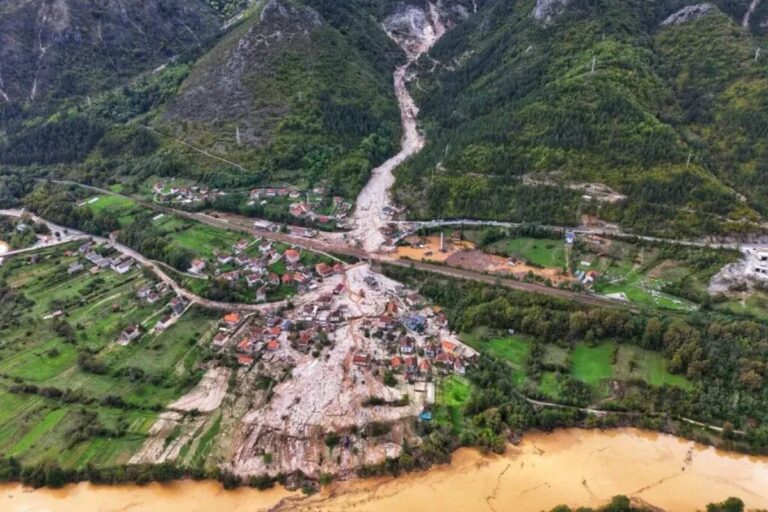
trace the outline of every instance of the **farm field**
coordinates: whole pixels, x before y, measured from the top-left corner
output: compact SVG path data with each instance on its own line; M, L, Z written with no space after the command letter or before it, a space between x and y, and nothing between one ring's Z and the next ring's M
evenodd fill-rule
M125 197L109 195L100 195L85 200L83 207L88 208L95 214L101 214L110 216L117 219L120 225L123 226L130 224L136 220L136 214L142 211L142 208L135 202Z
M455 432L459 432L463 423L463 410L471 395L471 384L466 378L456 375L451 375L438 384L435 419L438 423L450 425Z
M138 268L121 275L106 269L94 275L88 272L69 275L66 268L76 257L62 255L78 244L41 251L38 262L25 258L10 259L0 270L0 281L5 282L11 295L0 314L0 328L3 334L0 344L0 452L12 455L25 464L54 459L63 467L108 466L126 462L142 444L159 411L197 383L203 373L197 368L208 350L206 346L215 329L216 319L193 307L163 333L150 332L165 310L169 295L150 305L136 297L136 288L141 284L153 284ZM114 343L122 330L133 324L141 326L142 336L125 346ZM50 319L51 313L59 309L64 314Z
M227 252L231 252L231 247L242 237L239 234L214 228L206 225L188 223L188 228L174 232L169 235L171 239L179 245L194 252L204 258L211 259L216 251Z
M520 237L518 238L504 239L490 245L489 249L493 252L520 259L539 266L548 267L564 268L566 265L566 256L565 245L562 240Z
M539 362L545 369L536 381L525 373L535 340L528 336L497 336L487 329L482 328L461 335L463 341L477 350L494 356L509 363L513 380L522 388L531 386L543 397L554 400L561 399L561 385L558 375L571 377L588 385L594 398L607 398L610 394L608 383L613 380L624 382L640 380L651 386L658 387L667 385L690 390L691 384L686 378L669 372L662 354L631 345L607 341L592 345L581 342L570 347L548 343L542 345L539 354Z

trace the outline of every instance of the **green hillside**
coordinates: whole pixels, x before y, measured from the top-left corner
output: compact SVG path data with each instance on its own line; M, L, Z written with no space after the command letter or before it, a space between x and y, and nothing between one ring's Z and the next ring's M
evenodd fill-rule
M422 115L429 140L427 148L399 173L397 196L420 217L475 217L577 224L580 215L590 213L640 231L685 234L756 229L753 223L766 208L759 163L765 141L764 112L766 58L753 61L758 39L717 8L679 25L662 25L684 3L672 2L624 1L571 1L548 20L537 20L532 14L537 2L489 0L476 16L444 37L431 53L442 65L424 61L418 87L413 90L422 106ZM601 183L629 198L611 204L578 189L552 185L582 185ZM733 16L739 15L747 2L722 2Z

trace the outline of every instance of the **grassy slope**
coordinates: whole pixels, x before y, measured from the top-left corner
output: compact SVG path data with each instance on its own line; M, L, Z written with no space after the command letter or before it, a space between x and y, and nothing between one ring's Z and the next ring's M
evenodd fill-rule
M430 75L425 62L419 88L415 88L431 141L423 153L399 173L398 196L422 216L464 216L557 222L577 222L576 214L594 212L640 230L690 233L734 228L724 218L751 218L753 210L739 203L723 178L725 163L708 156L727 153L720 145L693 138L681 114L684 99L669 67L676 57L661 46L666 40L676 53L696 54L698 48L712 49L710 34L724 32L727 45L711 51L723 67L715 69L718 81L729 83L729 78L749 85L758 96L764 89L760 82L745 80L739 73L746 55L753 54L754 42L746 32L734 37L735 24L724 14L713 14L695 23L657 31L664 12L651 3L636 0L628 2L574 2L553 24L546 26L531 21L532 1L489 1L479 15L449 34L435 48L433 56L452 68L439 67ZM629 202L618 207L601 206L582 199L577 192L522 185L517 179L526 173L555 171L570 180L604 182L630 195ZM685 69L694 83L713 73L711 68L691 66ZM713 121L706 122L711 131L718 125ZM595 73L590 73L593 57L596 63ZM691 208L707 213L692 215Z
M9 453L29 462L54 458L66 467L83 467L89 462L98 465L124 463L137 450L156 415L153 406L162 406L177 398L198 378L194 368L203 356L197 341L210 333L214 321L192 309L175 325L160 335L145 334L131 346L121 347L112 343L121 330L131 323L142 323L145 330L151 328L165 305L144 306L135 298L134 289L144 279L137 270L122 276L107 271L95 276L84 274L69 277L65 270L72 258L62 258L57 250L50 250L38 264L17 266L14 260L3 266L2 277L36 303L14 323L0 326L0 453ZM27 394L9 393L9 387L22 383L71 391L95 402L84 405ZM52 299L67 311L66 321L75 327L75 343L68 343L54 332L51 323L39 319L52 310ZM121 430L123 435L104 437L89 435L79 441L73 441L74 433L82 430L84 420L114 431ZM98 375L84 371L77 364L78 352L89 350L96 361L106 367L106 373ZM121 397L128 405L120 409L99 405L99 401L109 395ZM141 368L145 377L137 377L130 369ZM90 419L89 414L96 414L96 420Z

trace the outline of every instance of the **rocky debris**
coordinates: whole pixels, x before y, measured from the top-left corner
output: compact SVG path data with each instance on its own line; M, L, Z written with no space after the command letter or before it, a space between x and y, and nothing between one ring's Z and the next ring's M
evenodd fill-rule
M702 17L715 9L715 5L708 2L686 6L668 17L659 25L664 26L675 26L684 24L695 20Z
M382 24L387 33L405 52L409 61L404 65L397 68L394 73L394 86L401 114L403 133L400 152L372 171L370 179L358 196L354 215L352 219L355 229L349 236L357 240L369 252L378 251L384 244L386 240L381 231L387 223L383 213L385 208L391 206L391 189L395 182L393 171L407 159L421 150L426 142L418 127L418 108L407 87L410 65L422 55L428 52L435 43L456 21L469 15L467 9L459 2L427 2L426 7L420 4L410 3L400 3L392 14L386 17Z
M210 413L218 408L226 395L230 373L229 368L210 368L195 388L178 400L167 406L171 410L187 412L195 410L201 413Z
M352 365L352 356L360 350L359 339L353 331L355 322L337 329L331 336L336 341L326 357L319 359L306 355L298 356L291 378L274 387L274 397L265 407L252 410L242 420L242 440L235 454L231 469L240 474L268 473L273 475L298 471L317 477L321 471L337 474L352 471L358 467L358 458L348 458L346 464L340 463L337 457L329 457L325 440L329 434L360 429L372 423L392 424L415 416L418 412L414 405L400 407L388 406L367 407L362 404L366 398L374 396L393 401L399 399L404 392L386 387L365 368ZM373 439L364 440L355 438L347 441L366 447L376 445ZM265 462L264 453L272 453L271 461Z
M536 20L547 24L551 22L562 13L571 0L537 0L533 13L533 15Z
M757 288L765 289L768 284L768 263L764 259L768 253L768 247L762 245L742 246L743 257L738 261L725 266L711 278L708 288L709 294L713 296L724 295L733 295L737 293L748 292Z
M393 13L386 17L383 22L383 26L391 38L403 48L411 59L414 59L426 51L444 34L446 29L435 4L429 3L427 8L413 4L399 4Z
M140 464L145 463L158 464L174 460L178 457L181 450L187 443L192 442L195 436L207 419L202 416L185 421L184 416L172 411L166 411L160 415L149 431L149 437L138 451L130 459L129 464Z

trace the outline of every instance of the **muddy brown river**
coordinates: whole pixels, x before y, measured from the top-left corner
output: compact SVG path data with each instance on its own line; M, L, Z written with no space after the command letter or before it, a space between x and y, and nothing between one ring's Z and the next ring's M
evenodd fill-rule
M561 430L553 434L531 434L517 447L511 446L504 456L485 456L473 450L463 449L454 454L452 464L395 479L385 478L337 483L315 496L305 499L300 494L278 489L263 492L247 489L224 492L216 482L183 482L167 485L97 487L87 484L74 485L60 490L29 490L16 485L0 486L0 510L4 512L160 511L167 512L254 511L265 510L408 512L425 510L454 511L547 511L558 504L599 505L618 493L669 511L691 511L703 508L709 502L720 501L729 496L739 496L751 509L768 508L768 458L750 457L716 450L670 436L628 429L612 431Z

